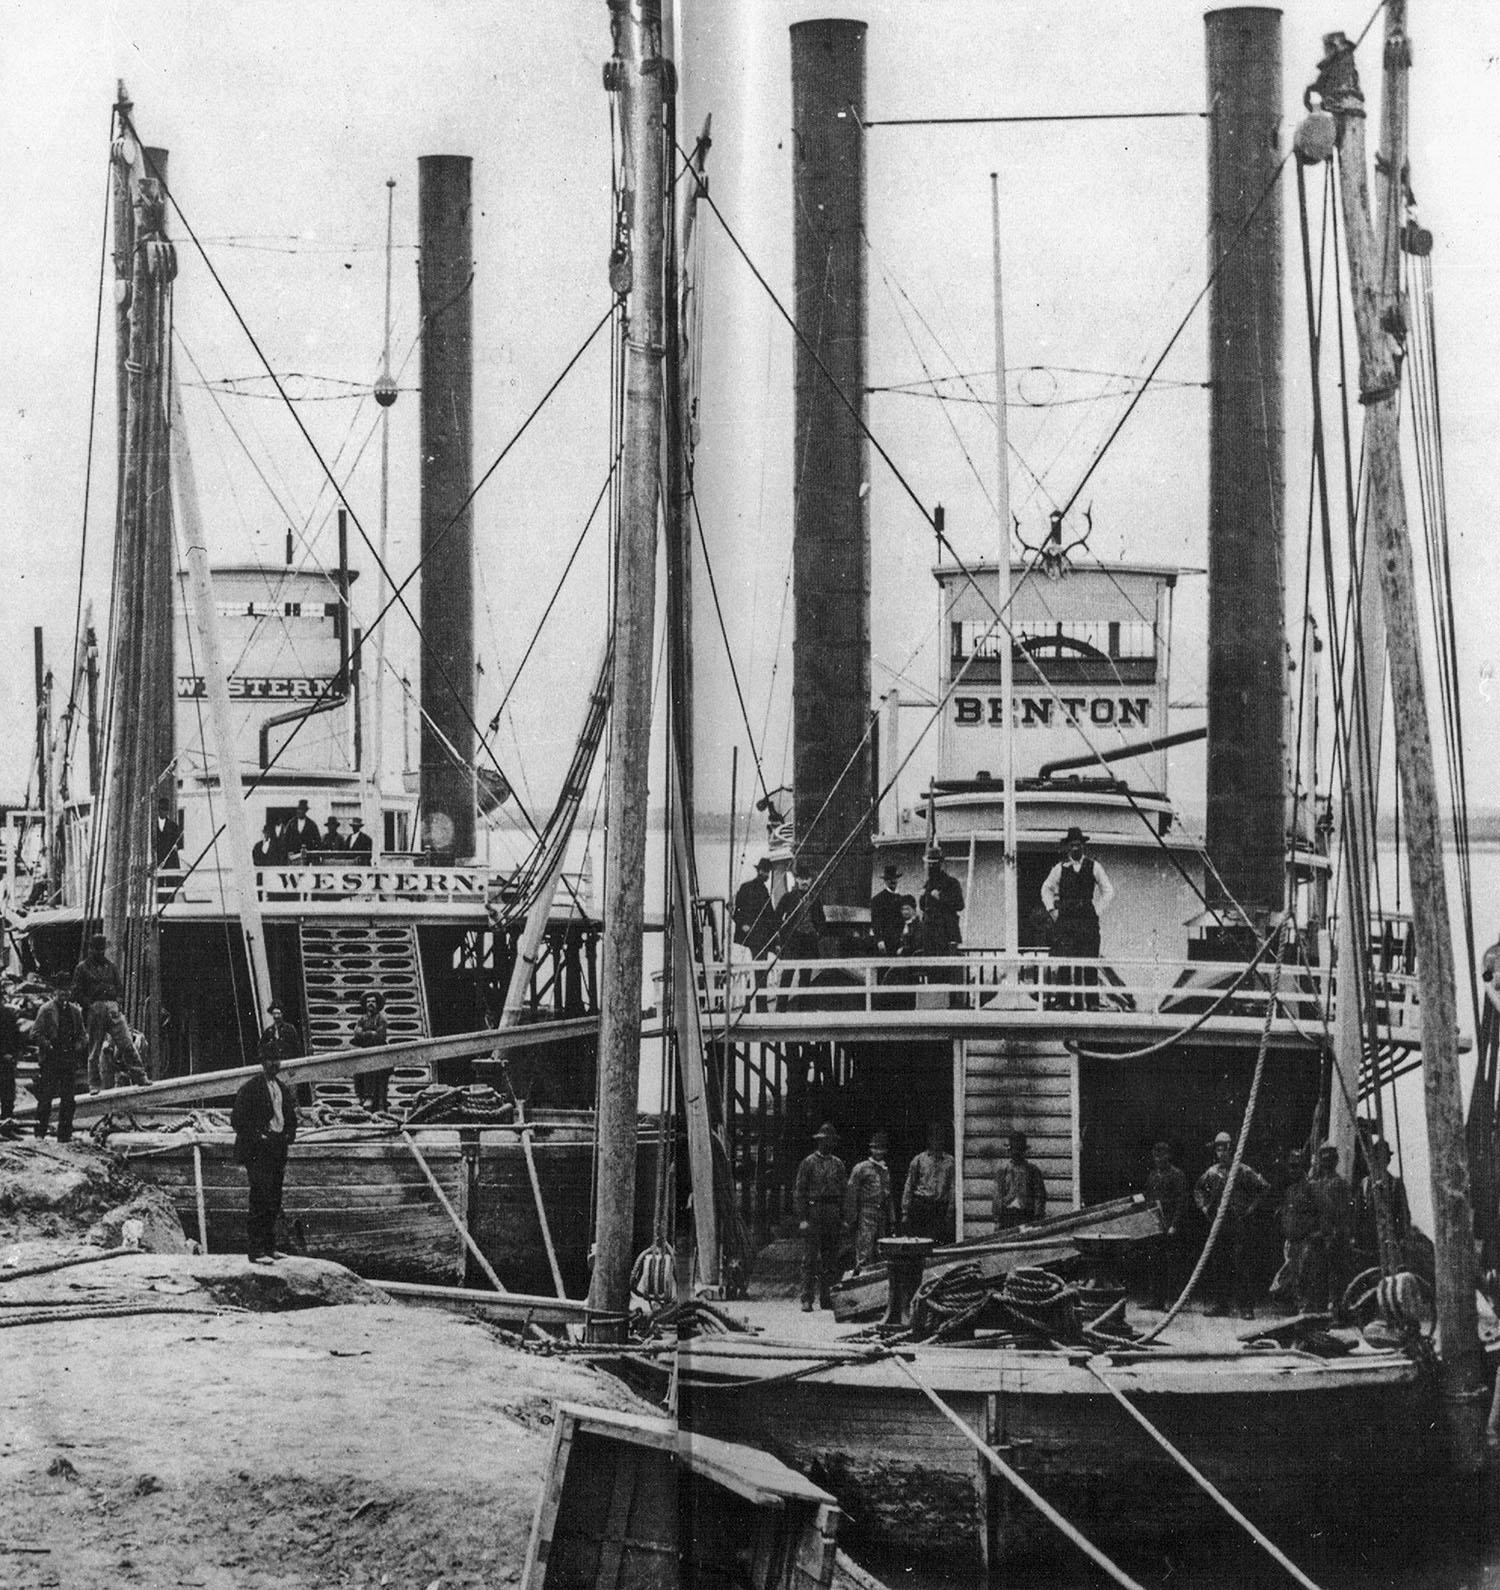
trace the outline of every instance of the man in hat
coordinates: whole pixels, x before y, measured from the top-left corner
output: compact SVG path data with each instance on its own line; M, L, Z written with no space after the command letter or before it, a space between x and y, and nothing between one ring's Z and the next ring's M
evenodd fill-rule
M1255 1318L1255 1303L1249 1239L1251 1218L1272 1193L1268 1181L1243 1160L1236 1176L1216 1244L1212 1268L1212 1300L1206 1312L1212 1314L1228 1314L1236 1304L1245 1318ZM1198 1177L1193 1196L1199 1210L1211 1225L1224 1197L1233 1159L1234 1141L1228 1131L1219 1131L1213 1142L1214 1162Z
M924 937L930 954L939 954L956 949L963 939L959 918L966 906L961 884L943 867L944 853L940 844L934 843L925 851L926 877L917 901L918 911L924 921Z
M894 1213L891 1176L888 1164L889 1137L884 1131L875 1131L870 1140L868 1157L857 1165L851 1174L847 1185L844 1210L844 1230L846 1243L853 1242L855 1272L876 1264L878 1257L877 1243L883 1237L892 1235L894 1230Z
M124 999L123 983L115 963L107 956L108 940L103 933L90 935L88 953L76 966L72 981L72 995L85 1012L88 1026L88 1083L91 1094L115 1086L117 1069L124 1072L127 1083L144 1084L146 1080L128 1023L121 1010ZM105 1049L107 1039L112 1047Z
M330 814L326 821L325 830L318 840L317 847L320 851L335 854L344 852L347 848L347 842L341 831L340 819Z
M263 1031L259 1047L259 1056L263 1062L269 1057L275 1058L278 1063L285 1060L300 1057L303 1053L302 1038L299 1029L292 1023L284 1018L283 1008L279 1001L274 1001L267 1007L271 1022Z
M361 867L367 867L373 865L373 841L371 835L365 831L363 818L357 815L351 818L351 832L348 838L347 848L351 865Z
M360 1014L351 1036L352 1046L364 1048L384 1047L389 1040L387 1020L385 1016L386 996L382 991L370 990L361 995ZM388 1085L392 1070L363 1073L355 1078L356 1093L370 1111L385 1111L388 1107Z
M1100 917L1113 899L1115 891L1102 866L1087 854L1088 837L1074 824L1061 839L1062 857L1042 883L1041 898L1051 924L1051 953L1053 957L1097 959L1100 952ZM1075 982L1092 986L1098 981L1094 968L1081 968L1076 980L1067 968L1061 969L1058 981L1065 987ZM1064 1001L1064 1008L1084 1008L1085 1000L1082 996Z
M316 823L310 818L308 801L304 799L298 802L296 814L285 823L282 830L282 845L286 858L290 860L302 860L307 852L319 848L320 836Z
M809 866L799 858L791 865L791 885L783 895L777 907L779 952L783 958L795 960L816 959L820 952L820 942L826 931L826 918L823 906L811 893L812 875Z
M1148 1248L1149 1307L1165 1311L1180 1284L1185 1231L1190 1198L1186 1175L1173 1163L1170 1142L1160 1138L1151 1149L1151 1166L1145 1185L1145 1201L1158 1209L1163 1227L1162 1235Z
M1316 1171L1310 1183L1318 1214L1316 1243L1319 1261L1308 1299L1314 1305L1337 1314L1342 1306L1343 1293L1351 1277L1354 1206L1351 1184L1339 1171L1339 1149L1334 1145L1326 1142L1318 1150Z
M268 820L264 825L261 837L252 847L252 860L255 867L264 868L276 865L286 859L281 837L275 825Z
M282 1060L278 1050L262 1041L260 1060L262 1074L245 1082L236 1095L229 1122L235 1134L234 1159L248 1170L249 1192L247 1219L247 1255L251 1262L265 1262L284 1256L275 1250L276 1224L281 1212L283 1183L288 1150L296 1135L297 1113L293 1091L279 1075ZM280 1005L271 1006L273 1017L279 1017Z
M53 993L40 1009L32 1026L32 1038L38 1050L38 1070L35 1088L37 1103L34 1131L37 1138L46 1138L53 1101L58 1102L57 1141L65 1144L72 1136L76 1087L76 1066L87 1050L87 1030L82 1012L70 997L71 979L64 973L53 979Z
M1400 1258L1413 1226L1404 1181L1390 1172L1392 1153L1390 1145L1385 1139L1375 1139L1371 1145L1369 1156L1371 1171L1360 1181L1356 1207L1356 1240L1362 1255L1372 1263L1379 1262L1381 1251L1378 1216L1378 1202L1383 1199L1389 1211L1396 1258Z
M947 1147L947 1134L942 1122L928 1123L925 1149L913 1158L909 1165L903 1192L902 1213L904 1230L908 1236L929 1238L939 1242L951 1241L953 1234L955 1159Z
M768 857L761 857L756 864L754 875L742 883L736 892L732 907L733 937L735 943L744 946L754 958L759 959L765 956L775 935L777 923L777 913L770 894L769 886L772 873L772 863Z
M903 926L902 901L908 897L898 892L897 884L901 875L900 870L894 863L888 863L882 871L883 886L872 897L870 903L870 923L875 953L880 956L895 957L899 952Z
M1028 1141L1024 1133L1015 1130L1008 1137L1008 1159L1000 1164L996 1174L992 1202L992 1213L996 1232L1017 1226L1034 1224L1046 1218L1047 1193L1044 1179L1039 1169L1028 1157Z
M1269 1293L1273 1302L1303 1313L1309 1307L1305 1289L1310 1278L1309 1247L1317 1229L1318 1215L1317 1203L1308 1178L1308 1162L1305 1150L1295 1147L1286 1154L1285 1181L1278 1210L1278 1218L1282 1239L1283 1262L1270 1284Z
M821 1307L832 1308L831 1287L838 1276L847 1175L846 1167L837 1155L838 1133L831 1123L824 1123L815 1135L816 1148L800 1163L794 1184L793 1207L804 1242L801 1287L802 1311L811 1313L815 1299Z

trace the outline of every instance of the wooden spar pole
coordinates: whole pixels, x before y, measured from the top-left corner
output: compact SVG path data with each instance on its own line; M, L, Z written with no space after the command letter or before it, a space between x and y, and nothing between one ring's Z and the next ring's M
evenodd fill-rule
M640 1050L645 858L662 418L664 173L662 114L670 63L662 57L660 0L608 0L614 53L606 68L606 85L620 96L628 259L612 264L616 282L628 271L624 364L625 420L614 594L615 671L610 733L605 892L597 1140L596 1256L589 1297L592 1340L617 1340L625 1329L633 1241Z
M384 613L389 597L387 552L388 543L390 410L399 395L390 370L390 355L394 179L387 179L387 220L382 370L375 386L375 397L381 411L380 509L377 582L377 613ZM366 823L378 822L379 848L383 848L384 837L380 793L385 751L384 713L386 662L386 628L383 624L376 641L376 661L371 720L371 745L369 779L374 792L376 810L366 815Z
M1011 515L1008 473L1008 428L1006 408L1006 360L1003 311L1001 238L998 173L991 173L994 345L996 372L997 473L997 610L1001 616L997 641L1001 650L1003 714L1003 923L1006 954L1019 954L1017 854L1017 811L1014 745L1014 649L1011 639Z
M1365 117L1353 46L1344 34L1329 34L1315 87L1337 127L1341 187L1365 419L1370 550L1378 567L1386 619L1397 763L1408 828L1408 865L1418 957L1424 1090L1430 1153L1442 1402L1452 1464L1461 1475L1479 1473L1484 1461L1484 1393L1475 1296L1476 1272L1461 1082L1458 1070L1456 993L1436 777L1422 670L1419 626L1402 475L1399 430L1401 308L1395 272L1385 272L1371 220L1365 153ZM1411 63L1403 0L1386 0L1385 93L1393 99L1392 154L1405 151L1405 75Z
M191 604L201 649L199 661L207 695L215 761L223 803L224 837L237 898L237 909L251 976L255 1031L260 1031L266 1007L273 996L236 740L217 622L217 613L193 465L183 417L180 395L174 380L172 444L181 521L186 542Z

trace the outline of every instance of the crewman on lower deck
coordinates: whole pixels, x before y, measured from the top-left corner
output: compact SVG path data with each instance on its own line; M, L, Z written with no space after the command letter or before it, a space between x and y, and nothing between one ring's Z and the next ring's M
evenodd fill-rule
M996 1174L992 1204L995 1231L1017 1226L1033 1224L1045 1219L1047 1195L1045 1181L1038 1167L1028 1159L1028 1140L1023 1132L1011 1132L1008 1141L1009 1158L1000 1164Z
M846 1167L835 1151L840 1138L832 1123L825 1122L815 1135L816 1148L800 1163L794 1184L793 1207L804 1243L801 1277L801 1303L803 1312L811 1312L815 1301L823 1308L832 1307L831 1288L838 1276L843 1230L844 1203L848 1179Z
M1161 1236L1153 1242L1148 1254L1150 1307L1163 1311L1168 1307L1182 1280L1185 1234L1190 1202L1188 1183L1184 1172L1173 1163L1170 1142L1160 1138L1152 1147L1150 1168L1145 1185L1146 1202L1158 1208L1163 1228Z
M903 1193L902 1210L905 1235L930 1239L942 1243L953 1241L954 1224L955 1160L947 1145L947 1134L942 1122L931 1122L927 1129L927 1147L910 1161Z
M845 1235L853 1244L855 1271L864 1270L877 1262L877 1245L880 1239L894 1233L894 1213L891 1176L888 1164L889 1138L885 1131L877 1131L871 1136L868 1157L855 1166L847 1185L845 1203Z
M1244 1318L1255 1317L1254 1281L1251 1272L1250 1219L1272 1193L1269 1183L1245 1161L1241 1162L1215 1245L1210 1271L1212 1300L1206 1312L1213 1314L1229 1314L1236 1305ZM1194 1198L1200 1212L1212 1222L1223 1198L1233 1160L1234 1140L1227 1131L1220 1131L1213 1142L1214 1162L1202 1174L1195 1185Z

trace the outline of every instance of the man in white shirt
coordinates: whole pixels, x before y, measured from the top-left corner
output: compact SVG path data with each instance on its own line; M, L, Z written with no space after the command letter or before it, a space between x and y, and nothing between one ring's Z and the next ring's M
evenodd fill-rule
M1062 839L1063 858L1049 873L1041 888L1041 898L1052 925L1051 955L1060 958L1098 958L1100 951L1100 918L1114 897L1115 890L1101 865L1087 854L1088 839L1075 824ZM1057 980L1064 986L1074 984L1093 986L1097 981L1097 972L1092 968L1060 969ZM1066 1003L1082 1009L1081 995Z
M275 1229L281 1210L283 1182L289 1147L296 1136L297 1112L293 1090L280 1078L281 1056L278 1048L262 1046L260 1076L250 1078L238 1091L231 1114L231 1126L235 1134L234 1158L248 1170L249 1194L247 1217L247 1254L251 1262L263 1262L284 1256L275 1249Z

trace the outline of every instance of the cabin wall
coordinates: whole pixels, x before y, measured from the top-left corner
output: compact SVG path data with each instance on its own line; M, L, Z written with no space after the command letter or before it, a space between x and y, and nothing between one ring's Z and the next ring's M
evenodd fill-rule
M1072 1054L1057 1043L999 1039L975 1039L960 1043L959 1103L961 1107L962 1236L985 1235L993 1229L992 1200L995 1174L1008 1155L1008 1135L1015 1130L1027 1134L1030 1159L1039 1167L1046 1183L1049 1214L1066 1211L1077 1205L1076 1062Z

